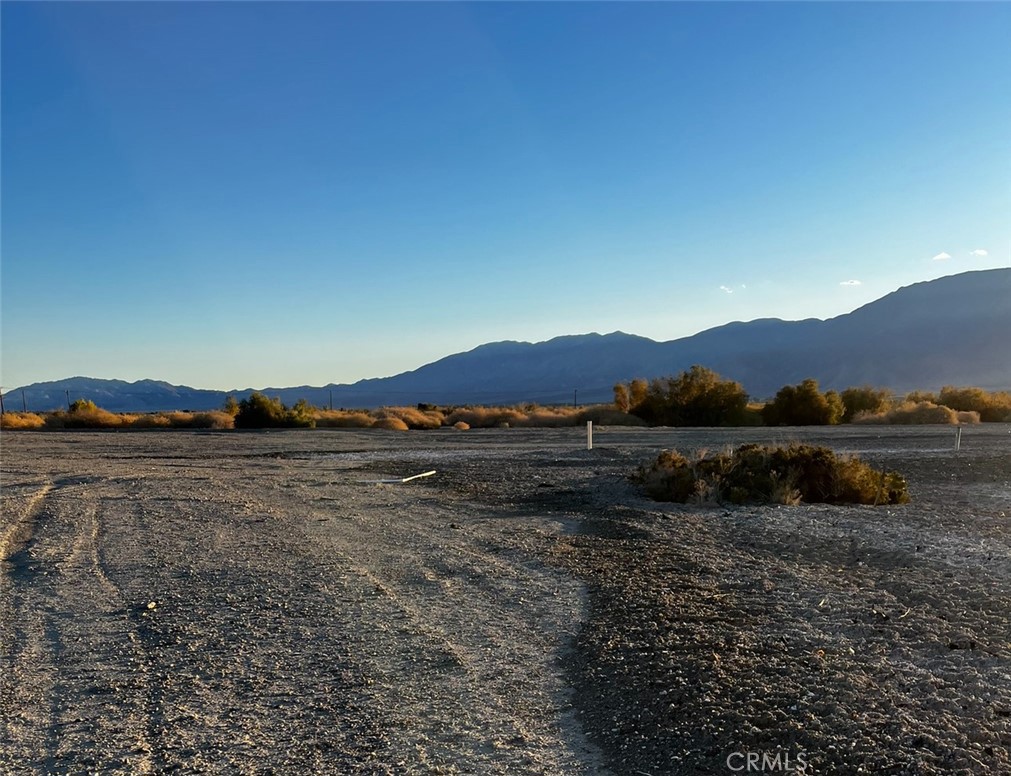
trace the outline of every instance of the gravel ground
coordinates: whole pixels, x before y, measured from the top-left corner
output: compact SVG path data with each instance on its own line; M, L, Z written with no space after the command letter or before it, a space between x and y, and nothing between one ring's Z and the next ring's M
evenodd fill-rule
M958 455L950 428L655 430L596 429L594 451L585 451L580 429L410 432L310 431L272 432L5 433L2 442L2 519L0 529L0 773L405 773L726 774L745 771L747 753L808 773L1005 774L1011 765L1011 426L966 427ZM914 503L897 507L738 507L662 505L645 500L626 479L632 469L664 447L713 449L746 441L816 441L907 474ZM364 481L431 470L437 475L394 486Z

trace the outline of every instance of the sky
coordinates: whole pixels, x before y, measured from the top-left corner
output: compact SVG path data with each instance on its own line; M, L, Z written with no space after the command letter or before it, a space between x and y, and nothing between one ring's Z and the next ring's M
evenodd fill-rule
M2 2L0 66L0 383L5 389L74 375L131 380L148 378L218 390L340 383L398 373L487 342L619 330L667 341L735 320L839 316L911 282L1011 264L1011 3L590 3Z

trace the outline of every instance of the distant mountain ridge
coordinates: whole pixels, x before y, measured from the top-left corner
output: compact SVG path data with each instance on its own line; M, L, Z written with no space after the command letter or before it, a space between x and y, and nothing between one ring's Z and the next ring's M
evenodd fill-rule
M993 391L1011 388L1011 268L964 273L906 286L852 312L825 320L784 321L775 318L731 323L665 343L626 333L567 335L538 343L506 341L485 344L394 376L319 387L267 388L262 391L291 404L301 398L322 406L359 407L428 402L437 404L538 402L543 404L610 401L615 382L673 374L699 363L743 384L752 396L767 397L784 385L814 376L827 389L869 383L904 392L915 389L935 390L944 385L977 385ZM151 380L133 382L79 377L31 385L5 393L6 409L22 409L22 389L29 408L41 411L66 406L67 399L87 398L112 411L204 410L220 407L228 394L243 399L252 389L225 392L197 389Z

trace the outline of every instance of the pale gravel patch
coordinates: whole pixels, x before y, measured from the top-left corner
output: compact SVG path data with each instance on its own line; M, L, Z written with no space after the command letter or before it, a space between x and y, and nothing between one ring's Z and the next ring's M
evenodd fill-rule
M578 724L562 661L586 614L585 589L573 578L537 557L559 528L554 520L504 518L493 506L448 501L420 482L392 489L360 484L361 448L404 442L400 434L75 434L5 435L3 483L26 482L25 488L4 488L4 515L33 515L28 494L42 472L58 485L45 496L45 520L19 531L1 578L10 604L0 609L0 637L14 646L0 689L0 772L203 773L460 773L598 773L606 770ZM472 458L471 450L434 452L438 460ZM433 457L419 449L406 464ZM343 444L353 449L343 458L332 449ZM326 447L307 457L304 445Z

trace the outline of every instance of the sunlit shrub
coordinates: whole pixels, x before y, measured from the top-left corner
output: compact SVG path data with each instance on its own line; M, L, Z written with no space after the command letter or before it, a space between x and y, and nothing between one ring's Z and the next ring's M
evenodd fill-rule
M978 413L980 418L984 422L1002 422L1011 417L1011 392L989 392L977 387L960 387L946 386L941 389L938 402L957 411L969 411Z
M858 413L852 421L857 424L893 424L897 425L979 423L979 413L971 412L959 413L946 406L939 405L926 401L919 402L905 402L898 407L879 413Z
M452 425L459 421L466 422L471 428L491 428L517 425L525 419L526 415L520 411L512 408L490 407L466 407L453 410L446 418L446 423Z
M375 419L365 411L331 410L317 410L315 417L317 427L336 428L371 428Z
M45 424L45 420L42 416L35 413L27 412L8 412L0 416L0 428L8 430L35 430L43 428Z
M372 424L372 428L399 431L408 431L409 429L407 424L399 418L390 416L376 419Z
M422 430L430 430L440 428L445 422L446 418L442 412L435 409L422 410L414 407L385 407L375 413L378 420L387 417L400 419L409 429Z

